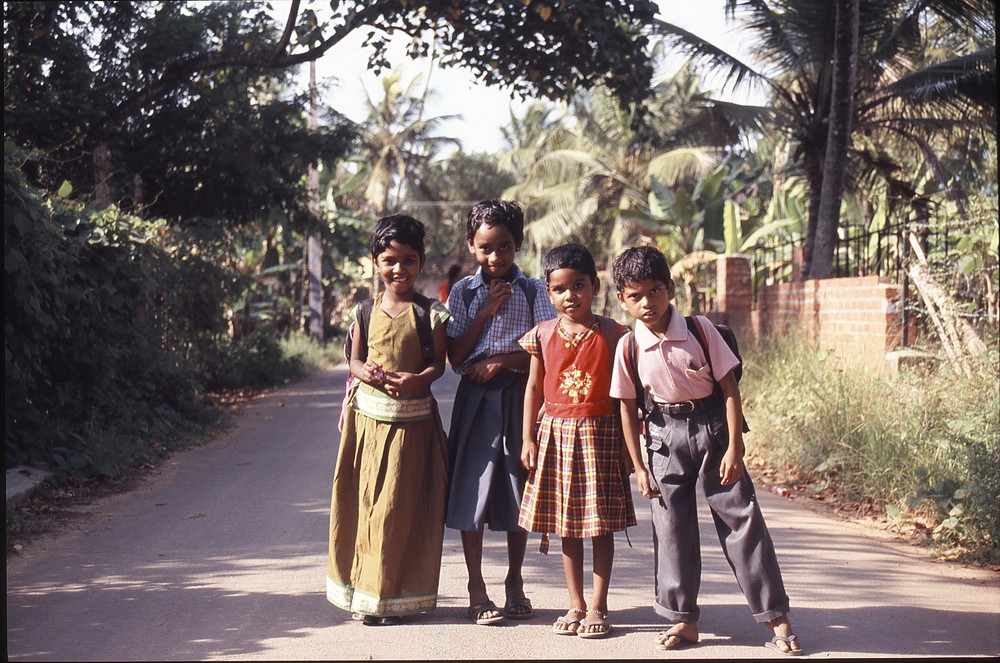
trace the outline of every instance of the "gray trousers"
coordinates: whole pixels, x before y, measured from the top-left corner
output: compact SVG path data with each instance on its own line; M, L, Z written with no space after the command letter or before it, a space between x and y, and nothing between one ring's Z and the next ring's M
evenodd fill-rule
M700 612L698 601L702 569L697 511L696 484L700 479L724 554L757 622L763 624L789 612L789 604L771 538L758 504L752 482L746 472L737 484L722 486L719 475L721 459L728 445L728 432L722 407L714 407L681 416L669 416L654 410L647 422L647 450L651 480L661 491L661 498L651 501L655 559L655 611L673 623L698 621Z

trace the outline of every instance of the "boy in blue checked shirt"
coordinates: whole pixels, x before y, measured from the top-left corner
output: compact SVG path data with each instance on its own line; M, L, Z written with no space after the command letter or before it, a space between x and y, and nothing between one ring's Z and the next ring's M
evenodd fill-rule
M557 316L541 279L526 278L514 261L523 242L523 210L513 201L491 200L477 203L468 214L467 245L480 267L475 274L457 281L448 296L448 308L452 316L447 329L449 362L462 377L455 401L448 439L451 473L446 526L460 530L469 578L469 619L480 625L495 624L508 619L527 619L533 615L531 604L524 594L522 570L528 535L517 523L526 474L520 460L524 392L528 376L529 356L517 342L536 323ZM490 600L482 573L483 526L507 533L509 558L504 611Z

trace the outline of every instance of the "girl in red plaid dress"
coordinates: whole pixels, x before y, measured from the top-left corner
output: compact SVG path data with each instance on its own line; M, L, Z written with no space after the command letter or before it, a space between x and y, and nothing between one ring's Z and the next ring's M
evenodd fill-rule
M591 305L599 287L595 262L584 246L568 244L553 249L542 263L550 299L559 315L534 327L519 342L532 357L525 397L521 461L529 472L519 516L519 525L529 531L543 533L543 547L550 533L561 537L564 570L571 608L552 625L555 634L594 638L604 637L612 629L608 617L607 598L614 554L614 533L637 524L623 454L623 438L615 414L616 406L609 395L612 361L617 340L628 329L614 320L593 314ZM585 601L583 585L584 538L593 540L593 592L590 602ZM544 400L544 415L537 419Z

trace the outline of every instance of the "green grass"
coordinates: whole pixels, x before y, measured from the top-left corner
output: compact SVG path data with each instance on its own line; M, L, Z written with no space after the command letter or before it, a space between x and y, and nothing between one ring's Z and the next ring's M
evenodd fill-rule
M918 517L931 522L935 542L988 561L1000 558L996 545L1000 535L1000 402L996 353L991 354L972 379L957 376L947 365L906 372L892 379L844 365L836 357L785 339L747 352L745 376L741 385L752 433L747 442L772 464L789 471L817 490L832 489L846 500L881 505L887 515L900 521Z

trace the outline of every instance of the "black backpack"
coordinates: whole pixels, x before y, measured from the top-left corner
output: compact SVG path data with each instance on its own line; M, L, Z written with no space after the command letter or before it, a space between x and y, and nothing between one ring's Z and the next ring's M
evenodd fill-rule
M414 291L412 303L415 311L417 330L425 363L434 359L433 333L431 327L430 313L433 301L421 294ZM368 331L375 298L370 298L360 303L357 314L357 327L360 331L361 345L364 353L363 360L367 358L368 336ZM354 325L351 325L345 342L344 351L345 361L350 362Z
M632 378L637 394L636 401L644 420L653 405L647 401L649 397L645 392L639 379L637 367L637 344L634 337L634 332L629 332L626 337L626 356ZM738 383L741 379L743 372L741 355L739 351L737 339L732 329L725 325L713 323L722 338L740 362L733 368L733 374ZM685 316L685 321L689 332L695 336L702 348L711 371L712 361L707 342L702 336L701 330L693 316ZM722 402L724 398L719 382L714 381L713 397ZM744 433L751 431L744 415L742 427Z

